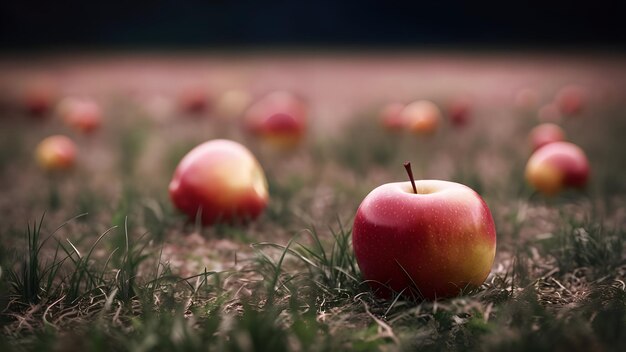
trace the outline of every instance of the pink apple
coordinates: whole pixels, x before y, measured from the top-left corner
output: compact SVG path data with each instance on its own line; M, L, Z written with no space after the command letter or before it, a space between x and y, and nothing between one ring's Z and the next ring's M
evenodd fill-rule
M583 150L574 144L567 142L555 142L546 145L538 149L532 154L527 163L525 172L525 176L528 182L538 191L546 195L554 195L567 188L585 188L589 177L589 164L586 156Z
M101 126L102 116L102 111L98 103L89 99L65 98L59 105L58 109L59 113L66 124L77 131L82 133L89 134L95 131Z
M269 198L267 181L264 172L257 160L250 151L241 144L228 140L219 139L206 142L194 148L180 162L169 185L169 193L174 205L192 219L199 215L203 224L208 225L218 222L239 223L254 219L259 216L266 206Z
M470 99L463 97L454 100L449 104L448 111L448 116L452 125L456 127L463 127L468 123L471 112L472 105Z
M421 100L409 104L400 112L400 117L404 122L407 129L415 134L424 135L431 135L435 133L439 125L439 122L441 118L441 111L434 103L426 100Z
M583 87L575 85L568 85L559 90L555 99L555 101L563 115L575 115L580 113L584 108L586 104L587 97L585 89Z
M470 188L461 184L437 180L420 180L414 182L400 182L384 184L369 193L358 208L353 227L353 245L356 258L364 278L381 298L389 298L392 291L401 292L407 297L434 299L454 296L466 289L480 286L488 275L494 260L496 247L496 235L494 223L489 209L480 196Z
M537 126L532 129L529 135L529 140L532 150L534 151L550 143L562 141L566 141L565 133L558 125L550 123L544 123Z
M244 119L245 124L249 132L276 147L286 149L293 148L303 140L306 134L307 120L307 108L303 101L292 93L282 91L278 91L269 94L252 105L246 112Z
M384 106L380 113L380 120L382 125L389 131L393 132L397 132L403 130L405 126L404 122L400 115L406 104L398 103L391 103Z
M46 138L40 142L36 148L35 156L37 162L41 168L47 171L55 171L66 170L72 168L75 162L77 151L75 143L67 137L62 135L55 135Z

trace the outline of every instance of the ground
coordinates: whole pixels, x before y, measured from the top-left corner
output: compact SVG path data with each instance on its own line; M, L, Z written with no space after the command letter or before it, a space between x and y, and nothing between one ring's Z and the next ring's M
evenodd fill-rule
M603 55L494 53L259 53L119 54L48 55L0 58L0 191L0 309L0 350L15 350L226 350L230 351L353 350L609 351L626 349L626 143L626 65L622 59ZM497 255L490 275L481 287L460 297L435 302L377 299L363 283L350 244L352 222L358 205L369 191L384 183L406 180L402 162L412 161L416 178L449 180L469 185L483 197L491 210L497 228ZM247 225L198 226L173 208L166 189L179 159L195 145L214 138L231 138L244 144L256 155L268 176L271 201L262 217ZM276 151L241 131L241 120L208 113L190 117L175 108L177 93L189 86L203 86L215 96L228 89L245 89L255 96L274 89L290 89L305 98L311 109L306 142L294 150ZM550 101L561 86L574 83L586 87L589 100L581 114L560 121L569 139L588 153L592 179L584 191L569 191L550 198L534 192L524 181L524 167L530 153L526 134L538 123L537 108ZM457 129L444 120L440 132L430 137L389 133L380 126L377 114L384 103L427 98L444 107L453 97L468 96L474 103L469 126ZM29 117L18 104L20 91L39 81L51 82L59 95L91 96L104 106L104 128L91 135L79 135L65 127L54 113L42 118ZM69 173L49 174L37 169L32 153L40 139L55 133L67 134L79 144L78 166ZM536 92L538 104L515 104L515 94L526 87Z

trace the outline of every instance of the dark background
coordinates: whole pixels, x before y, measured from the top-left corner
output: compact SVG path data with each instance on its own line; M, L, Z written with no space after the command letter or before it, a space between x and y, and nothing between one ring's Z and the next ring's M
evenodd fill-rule
M138 49L181 48L205 49L234 48L315 47L345 48L358 47L407 48L440 47L497 47L510 48L523 47L552 49L577 48L624 50L626 43L626 7L617 1L502 1L497 3L476 1L369 1L347 2L320 0L316 1L174 0L129 0L118 3L106 1L59 1L5 0L0 2L0 44L3 50L57 50L69 48L107 48Z

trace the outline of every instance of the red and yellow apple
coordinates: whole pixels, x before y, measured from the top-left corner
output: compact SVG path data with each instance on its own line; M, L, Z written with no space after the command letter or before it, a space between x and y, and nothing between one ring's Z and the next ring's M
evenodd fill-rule
M389 298L393 292L402 293L405 297L435 299L456 296L466 289L480 286L489 274L494 260L496 247L496 231L490 211L480 196L470 188L461 184L437 180L419 180L414 183L414 189L410 181L384 184L369 193L358 208L353 227L353 245L356 258L364 278L379 297Z
M66 98L59 104L58 111L60 115L66 124L77 131L82 133L89 134L97 130L101 126L102 120L102 111L98 103L89 99Z
M252 105L246 112L244 119L245 126L250 133L276 147L283 149L293 148L303 140L306 134L307 120L307 108L303 101L292 93L281 91L277 91L269 94Z
M38 164L41 168L47 171L57 171L70 169L74 166L77 153L77 149L75 143L68 137L61 135L54 135L44 139L36 146L35 157Z
M409 104L400 112L400 117L404 122L407 129L412 132L419 135L431 135L435 133L439 125L439 122L441 118L441 111L434 103L426 100L421 100Z
M559 108L560 112L564 115L575 115L580 113L584 109L586 102L586 92L584 88L580 86L576 85L568 85L559 90L555 99L555 101Z
M465 126L469 122L469 118L471 113L472 104L470 100L466 97L462 97L451 101L448 107L448 116L450 121L453 126L457 127L461 127Z
M208 225L218 222L241 223L254 219L260 215L266 206L269 198L267 181L261 165L250 151L241 144L228 140L219 139L206 142L196 147L183 157L176 169L172 180L169 185L169 192L171 200L176 207L194 220L199 215L203 224Z
M550 143L562 141L566 141L565 133L562 128L555 124L551 123L543 123L533 128L529 134L529 142L533 151L534 151Z
M383 107L380 113L380 120L382 125L389 131L393 132L397 132L403 130L405 126L404 122L400 115L405 106L404 104L400 103L389 103Z
M589 176L589 165L588 160L584 152L580 147L568 142L555 142L546 145L538 149L532 154L527 163L525 171L526 180L538 191L546 195L552 196L567 188L576 188L580 189L586 186Z

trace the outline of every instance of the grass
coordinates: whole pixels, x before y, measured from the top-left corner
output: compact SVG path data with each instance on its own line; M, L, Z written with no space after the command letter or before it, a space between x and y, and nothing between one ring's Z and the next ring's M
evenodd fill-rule
M214 131L208 122L186 120L181 126L126 122L106 129L89 147L110 157L109 168L90 169L87 164L71 175L55 175L54 197L34 185L48 185L48 178L29 166L28 139L2 141L0 177L6 181L13 178L12 168L22 171L23 181L15 185L17 197L0 205L5 214L0 240L0 351L114 350L119 351L328 351L345 350L368 351L563 351L622 351L626 346L626 231L624 227L626 156L621 140L625 125L618 117L626 110L622 107L598 112L605 124L592 120L565 122L570 139L581 142L596 171L586 193L572 192L549 200L532 192L522 178L527 149L520 135L533 123L517 121L516 134L499 138L498 126L491 126L488 119L477 117L476 124L463 132L446 128L430 140L406 134L390 135L380 128L371 111L360 114L335 136L312 138L294 154L273 154L253 143L249 144L267 171L272 200L263 217L245 226L221 224L207 229L188 221L169 204L166 188L176 164L184 154ZM481 288L451 299L434 302L404 299L398 294L388 301L377 298L363 281L351 246L351 221L361 199L378 184L406 179L403 162L410 159L418 178L442 178L467 184L484 196L495 218L498 235L498 254L491 274ZM59 126L41 127L32 121L21 133L29 137ZM147 159L156 160L154 168L145 169ZM19 146L17 154L8 153L13 143ZM239 134L229 136L245 142Z

